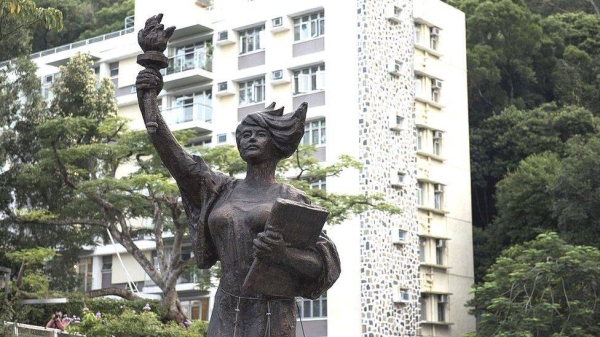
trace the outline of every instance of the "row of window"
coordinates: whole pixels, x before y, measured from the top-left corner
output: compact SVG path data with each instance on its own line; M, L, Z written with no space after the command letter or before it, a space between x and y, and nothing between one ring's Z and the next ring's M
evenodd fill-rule
M324 11L314 13L299 17L293 19L294 41L298 42L321 37L325 35L325 24ZM240 55L264 49L264 43L265 25L260 25L244 30L238 32L239 52ZM227 40L229 37L227 31L217 33L217 41ZM283 17L273 18L273 26L283 25Z
M422 294L420 299L420 303L421 321L428 322L448 322L447 312L449 301L449 295L443 294Z
M303 94L320 91L325 89L325 65L322 64L297 70L293 72L293 82L292 89L294 95ZM238 83L239 103L240 106L260 103L265 101L265 78L261 77ZM218 91L223 91L227 90L227 82L222 82L217 85Z
M439 183L434 183L422 181L419 181L417 185L417 202L419 206L427 207L442 211L444 210L444 185Z
M305 130L303 138L301 142L303 144L319 146L324 146L326 143L326 124L325 119L316 119L318 120L308 121L305 124ZM220 144L227 143L228 139L228 133L217 134L217 143ZM320 181L315 183L310 188L316 188L325 189L326 184L325 181Z
M430 238L422 237L419 239L420 259L420 263L430 264L434 264L440 266L446 266L447 239L437 238Z
M417 98L421 98L437 103L441 103L441 98L442 86L443 82L440 80L435 78L431 78L418 74L415 77L415 94Z
M418 128L417 133L417 150L427 152L437 156L442 156L442 147L443 133L442 131L422 128Z
M415 43L418 44L427 46L431 49L436 51L439 50L440 36L441 31L440 28L434 26L430 26L420 23L415 23L414 29Z

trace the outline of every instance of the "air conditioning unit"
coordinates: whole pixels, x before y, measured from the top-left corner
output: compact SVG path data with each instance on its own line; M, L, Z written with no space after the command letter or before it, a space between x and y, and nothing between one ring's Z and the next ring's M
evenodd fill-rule
M196 4L205 8L208 7L212 7L213 5L213 0L196 0Z
M392 243L396 245L402 245L406 244L407 236L407 231L403 229L399 228L393 228L392 231Z
M390 129L396 131L401 131L403 126L404 126L404 118L400 116L396 115L390 118Z
M392 187L400 187L404 186L406 175L404 172L394 171L391 174L391 183Z
M444 191L444 186L441 184L434 184L434 192L437 193L443 193Z
M432 82L432 88L435 89L441 89L442 87L442 81L437 79L433 79Z
M272 71L271 75L271 79L272 81L276 80L280 80L283 79L283 70L274 70L276 71Z
M232 30L224 30L216 33L215 39L216 43L218 46L222 46L229 45L235 43L236 39L235 34Z
M446 239L436 239L436 247L439 248L446 248Z
M290 83L289 72L287 69L279 69L271 72L270 84L273 85L278 85L288 83Z
M399 75L400 77L402 66L402 62L396 59L393 59L388 62L388 72L394 76L398 77Z
M438 303L449 303L449 296L446 294L441 294L443 295L439 295Z
M276 17L272 19L271 18L270 27L270 31L273 33L277 33L289 30L292 28L292 24L290 19L286 16L279 16L281 17Z
M400 23L401 21L400 17L402 10L398 5L392 5L388 5L386 9L386 17L389 21L397 23Z
M235 93L233 89L233 82L231 81L224 81L223 82L219 82L216 84L217 88L215 96L220 97L234 95Z
M392 296L392 301L395 303L409 303L410 301L410 292L408 289L397 286L394 286Z
M434 135L433 137L434 139L438 139L438 140L443 138L443 132L441 131L434 131Z
M441 32L440 28L436 27L431 27L430 30L430 35L433 36L439 36L440 34L440 30Z

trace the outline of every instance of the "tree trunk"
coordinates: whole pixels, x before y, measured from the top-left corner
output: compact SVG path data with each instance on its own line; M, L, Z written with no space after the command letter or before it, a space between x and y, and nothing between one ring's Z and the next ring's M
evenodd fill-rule
M170 287L163 289L163 299L162 304L165 311L165 316L161 318L164 322L173 321L181 324L187 320L186 316L183 312L175 287Z

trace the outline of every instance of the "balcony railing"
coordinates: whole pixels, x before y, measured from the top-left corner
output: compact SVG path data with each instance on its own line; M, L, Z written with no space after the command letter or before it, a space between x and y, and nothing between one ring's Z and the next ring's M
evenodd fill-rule
M212 107L208 105L201 103L196 103L194 104L181 106L168 109L162 110L163 117L167 123L171 125L180 124L188 122L197 121L209 123L212 123Z
M77 48L95 43L100 42L121 36L135 32L133 25L134 20L133 16L125 18L125 29L90 38L85 40L75 42L65 45L60 46L37 52L30 54L30 59L35 59L40 57L54 54L60 52ZM0 68L8 65L12 60L7 60L0 63Z
M185 53L187 54L173 56L169 58L169 64L167 69L163 71L163 75L167 75L181 72L194 69L203 69L208 71L212 71L212 56L203 51L194 51L196 52Z

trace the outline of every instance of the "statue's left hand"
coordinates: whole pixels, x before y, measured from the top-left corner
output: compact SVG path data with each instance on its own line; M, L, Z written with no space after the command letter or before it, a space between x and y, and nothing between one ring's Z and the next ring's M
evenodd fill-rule
M268 230L258 234L257 238L253 240L254 248L254 255L258 258L268 260L275 262L282 262L286 260L287 253L288 249L288 244L284 241L283 236L281 233L274 231Z
M173 34L176 27L170 27L164 30L164 25L160 23L163 17L162 13L152 17L147 20L143 29L138 32L138 42L143 51L154 51L163 52L166 48L168 40Z

